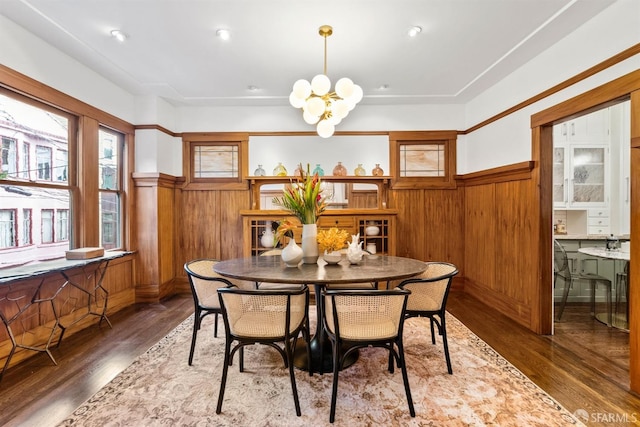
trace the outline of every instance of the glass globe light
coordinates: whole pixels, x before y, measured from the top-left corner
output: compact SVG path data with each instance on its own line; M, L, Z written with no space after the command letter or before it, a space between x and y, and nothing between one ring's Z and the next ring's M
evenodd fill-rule
M342 119L348 115L349 111L349 106L347 102L343 100L338 100L334 102L333 101L331 111L332 109L332 114L334 117L338 117Z
M350 79L345 77L338 80L335 86L335 92L340 98L345 99L353 95L354 89L354 82Z
M312 79L311 86L312 92L319 96L327 94L331 86L330 80L327 76L323 74L319 74Z
M315 116L319 116L323 114L325 110L325 103L323 99L318 97L312 97L307 100L306 105L306 111Z
M337 126L342 120L342 118L334 114L332 114L331 117L327 118L328 121L335 126Z
M332 136L334 132L335 128L335 127L330 121L325 119L318 122L317 128L317 132L320 137L324 138L328 138Z
M317 123L320 117L319 115L314 115L307 111L304 111L303 114L303 118L306 123L312 125Z
M363 91L362 89L358 84L354 85L354 90L352 94L349 98L354 104L354 105L358 103L362 100L363 96Z
M291 105L296 108L302 108L306 103L305 99L300 98L296 96L295 92L291 92L289 99Z
M293 92L297 98L305 100L308 98L311 93L311 85L308 81L304 79L300 79L295 82L293 86Z

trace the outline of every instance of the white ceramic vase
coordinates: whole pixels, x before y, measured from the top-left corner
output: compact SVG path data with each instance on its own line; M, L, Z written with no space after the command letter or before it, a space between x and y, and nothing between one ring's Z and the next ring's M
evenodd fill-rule
M297 267L303 257L303 251L301 247L297 245L297 244L293 238L290 238L287 246L282 250L281 255L283 261L287 267Z
M303 224L302 239L303 263L308 264L316 264L319 256L319 253L317 239L317 224Z
M323 257L324 261L328 264L337 264L341 261L342 257L342 253L340 251L336 251L328 252L325 250Z
M271 224L272 224L271 221L267 221L265 228L261 237L261 245L264 247L273 247L274 245L274 235Z

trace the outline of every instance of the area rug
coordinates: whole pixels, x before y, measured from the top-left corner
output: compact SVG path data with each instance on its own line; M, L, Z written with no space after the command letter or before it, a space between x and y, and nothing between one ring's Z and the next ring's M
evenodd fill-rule
M310 376L307 372L295 370L302 414L296 417L288 373L276 351L266 346L250 346L245 352L245 372L239 373L237 361L229 370L222 413L215 414L223 359L224 333L222 328L217 339L213 337L211 315L205 321L199 334L193 366L187 364L193 319L188 318L106 386L74 411L60 426L309 426L328 425L332 382L332 374ZM416 413L415 419L409 415L401 374L398 369L392 374L387 371L387 352L381 349L363 349L357 362L340 373L335 426L562 426L583 424L453 316L447 313L447 327L454 375L448 375L440 336L433 346L427 319L413 318L405 323L405 351L410 385Z

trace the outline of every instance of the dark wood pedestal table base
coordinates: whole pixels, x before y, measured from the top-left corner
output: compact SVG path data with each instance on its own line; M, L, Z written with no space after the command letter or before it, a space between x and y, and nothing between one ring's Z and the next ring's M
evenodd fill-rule
M316 332L311 340L311 362L309 366L310 372L332 372L332 360L331 347L323 328L324 305L320 296L325 285L373 282L384 282L402 279L418 275L426 270L426 262L409 258L377 255L364 257L359 264L352 265L346 260L330 265L319 259L317 264L301 264L297 267L286 267L279 256L238 258L219 262L214 266L215 272L227 278L258 282L313 285L316 296ZM307 357L303 346L299 346L294 356L294 366L307 370ZM358 360L356 353L352 361L345 363L345 367Z

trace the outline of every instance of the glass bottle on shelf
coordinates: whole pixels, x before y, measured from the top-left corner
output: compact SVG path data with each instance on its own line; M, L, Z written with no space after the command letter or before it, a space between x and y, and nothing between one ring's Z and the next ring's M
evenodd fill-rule
M316 164L316 166L312 173L315 174L317 173L318 176L324 176L324 171L321 167L320 164Z
M372 175L375 176L383 176L384 172L382 168L381 169L380 164L376 164L376 166L372 171Z
M294 176L299 177L301 177L304 173L304 169L303 171L302 166L300 163L296 168L294 172Z
M337 165L334 167L333 172L333 176L346 176L347 174L347 170L345 166L339 161Z
M365 176L366 174L366 172L362 165L363 164L358 164L358 166L354 171L355 176Z
M281 162L278 162L278 165L274 168L273 173L274 176L287 176L287 171L284 165L283 166Z
M265 170L263 169L261 164L259 164L257 169L255 169L254 174L254 176L265 176L266 174Z

